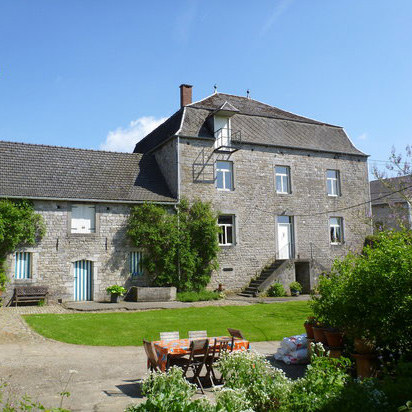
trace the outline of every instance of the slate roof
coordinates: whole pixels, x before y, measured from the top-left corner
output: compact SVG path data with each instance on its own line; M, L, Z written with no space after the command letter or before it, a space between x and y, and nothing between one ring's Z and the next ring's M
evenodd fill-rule
M372 203L372 205L384 204L390 202L406 202L405 198L401 193L403 193L410 199L412 198L412 176L403 176L392 178L384 179L384 181L376 180L370 182L370 188ZM397 191L402 189L406 189L399 193Z
M268 145L289 148L366 156L363 152L359 151L351 142L342 127L320 122L279 109L249 98L220 93L217 93L200 101L188 105L181 109L136 145L135 152L145 153L155 148L170 137L176 135L188 137L200 137L214 139L214 135L207 118L225 104L235 107L239 111L231 117L231 127L233 132L240 131L242 143Z
M139 201L172 202L176 200L172 196L162 176L159 168L153 156L147 155L109 152L30 144L0 141L0 197L20 197L40 199L44 198L51 199L134 202Z

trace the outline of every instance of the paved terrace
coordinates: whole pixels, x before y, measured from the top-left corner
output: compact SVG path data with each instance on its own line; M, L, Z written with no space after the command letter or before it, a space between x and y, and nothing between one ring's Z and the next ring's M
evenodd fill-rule
M8 382L7 392L12 398L27 394L34 400L39 400L47 406L59 406L60 400L59 393L66 389L72 395L63 401L63 406L73 411L113 412L122 411L129 403L138 403L143 401L140 391L140 380L146 376L146 357L143 347L119 347L89 346L68 344L47 339L32 331L24 321L21 315L47 313L64 314L85 311L89 312L163 309L204 306L209 305L248 305L260 302L269 303L285 301L289 298L254 298L242 299L237 296L222 301L186 303L180 302L123 302L116 304L97 302L73 302L62 305L9 307L0 309L0 380ZM252 343L253 349L271 358L279 346L279 342L269 341ZM287 373L294 377L302 375L305 367L275 364L284 368ZM210 388L205 396L213 396L213 392ZM300 296L299 300L307 300L306 296Z

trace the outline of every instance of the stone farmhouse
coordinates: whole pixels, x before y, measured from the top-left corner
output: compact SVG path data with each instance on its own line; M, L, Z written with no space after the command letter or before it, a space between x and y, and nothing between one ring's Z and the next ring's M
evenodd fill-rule
M105 287L115 283L126 285L148 285L149 280L141 265L142 251L132 247L125 234L125 225L131 206L143 202L154 202L172 207L182 198L210 201L219 215L220 268L213 274L209 287L214 290L220 283L227 290L256 294L277 279L286 286L297 279L308 293L321 273L329 269L334 258L344 255L350 250L359 251L370 228L365 222L365 216L370 212L367 155L355 148L342 128L293 114L246 97L217 93L192 103L192 86L180 85L181 108L136 145L133 153L119 153L7 142L0 142L0 197L31 199L37 212L43 215L47 228L46 236L35 246L18 250L8 258L9 278L8 295L16 285L48 285L52 301L105 300Z
M412 176L403 176L399 177L371 181L370 184L372 211L375 229L393 229L398 230L401 226L408 228L412 228L412 210L411 206L412 196Z

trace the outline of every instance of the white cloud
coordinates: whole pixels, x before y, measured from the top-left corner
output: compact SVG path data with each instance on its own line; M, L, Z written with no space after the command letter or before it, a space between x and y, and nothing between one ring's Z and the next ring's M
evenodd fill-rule
M262 36L266 34L270 29L277 19L287 10L294 0L279 0L274 10L271 15L267 18L260 31L260 35Z
M358 140L363 140L361 141L367 140L368 136L366 132L364 133L359 136L358 135Z
M133 152L135 144L168 118L161 118L157 119L152 116L144 116L130 122L129 126L125 128L120 127L113 131L109 131L105 141L100 146L100 150L124 152Z

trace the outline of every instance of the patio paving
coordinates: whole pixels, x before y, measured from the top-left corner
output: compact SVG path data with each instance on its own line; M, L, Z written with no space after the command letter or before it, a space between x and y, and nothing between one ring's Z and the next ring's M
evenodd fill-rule
M30 329L20 315L25 314L48 313L64 314L82 309L75 308L71 305L30 306L0 308L0 379L8 382L7 393L16 398L27 393L34 400L40 401L47 406L59 406L60 400L59 393L65 389L72 395L63 401L63 406L73 411L113 412L122 411L129 403L138 403L143 401L140 391L140 380L146 376L146 357L143 347L113 347L74 345L58 342L42 337ZM199 302L189 304L178 302L149 303L126 302L115 304L87 302L83 309L88 311L100 311L109 308L113 310L145 310L178 307L198 306ZM281 343L274 341L266 342L252 342L253 349L267 356L273 362L273 355ZM290 376L297 377L302 375L305 368L301 365L288 366L281 364L274 364L282 367ZM213 397L213 390L207 389L206 396ZM224 304L234 304L234 301L227 300ZM239 304L252 304L248 302L235 301Z

